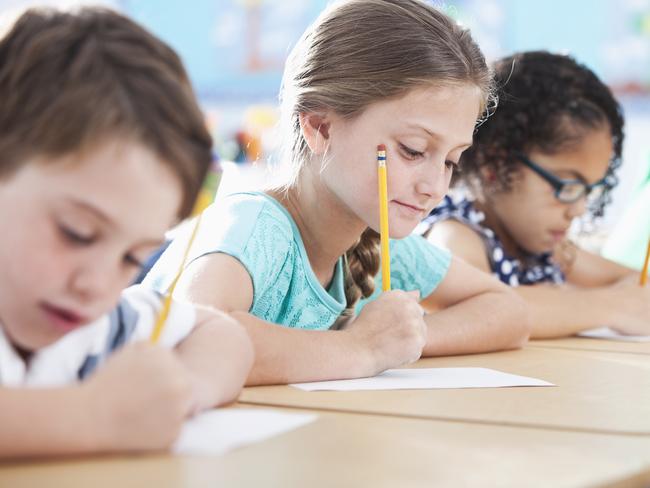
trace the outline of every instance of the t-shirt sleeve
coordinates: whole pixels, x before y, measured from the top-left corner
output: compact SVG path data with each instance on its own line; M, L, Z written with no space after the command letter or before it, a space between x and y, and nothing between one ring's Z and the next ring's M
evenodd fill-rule
M137 285L124 290L116 312L111 318L111 329L122 329L127 342L144 341L149 340L163 305L164 298L160 294L141 285ZM192 304L176 300L172 300L169 312L159 339L159 344L170 348L174 347L191 333L196 324L196 310ZM118 318L117 322L114 318L116 314Z
M451 261L451 253L434 245L421 236L413 234L405 238L390 241L391 266L391 288L407 291L419 290L422 300L430 295L437 287L447 274ZM367 303L378 297L381 292L382 283L381 270L375 278L375 290L371 297L360 301L356 308L358 312Z
M249 194L238 194L229 196L214 203L203 215L197 235L188 256L185 266L202 256L214 253L225 253L237 259L244 267L253 281L254 301L274 284L286 261L289 257L293 237L291 226L286 217L263 197ZM166 293L179 269L194 224L190 224L180 232L146 277L143 283L161 293Z

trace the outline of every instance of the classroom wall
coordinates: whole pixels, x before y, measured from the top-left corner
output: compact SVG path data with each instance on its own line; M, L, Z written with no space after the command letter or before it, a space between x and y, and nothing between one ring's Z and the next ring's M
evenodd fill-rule
M272 129L277 116L276 103L284 58L303 30L327 4L327 0L195 0L190 5L164 0L126 0L119 3L124 10L173 44L185 58L200 97L209 109L222 154L230 159L236 156L239 147L234 142L235 134L250 133L257 139L257 145L250 157L267 156L274 151L277 142ZM650 0L573 0L569 2L561 0L525 1L519 0L459 0L450 2L436 1L430 2L470 28L490 60L520 50L544 49L569 53L589 66L612 87L624 105L628 126L621 180L603 224L607 228L614 223L626 204L638 174L643 173L650 157L650 143L646 136L650 122Z
M0 0L0 30L7 27L20 11L30 5L58 5L66 8L89 3L107 5L123 12L142 23L177 49L186 63L196 90L207 113L220 153L224 158L244 160L267 157L275 151L277 140L273 131L278 116L276 102L285 57L304 29L327 4L327 0L194 0L187 2L168 0L104 0L89 2L82 0ZM570 0L469 0L441 1L435 0L430 2L470 28L489 60L519 50L542 49L569 53L592 68L611 86L624 105L627 119L627 134L621 180L604 223L607 228L614 223L624 207L639 174L644 174L650 162L650 45L650 0Z

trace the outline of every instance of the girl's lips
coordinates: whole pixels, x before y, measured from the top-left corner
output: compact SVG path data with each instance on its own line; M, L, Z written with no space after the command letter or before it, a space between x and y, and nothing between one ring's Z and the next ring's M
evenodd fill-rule
M86 318L68 309L61 308L47 303L42 303L41 307L49 321L57 328L65 332L68 332L77 328L87 322Z
M550 233L554 241L558 242L564 240L565 236L566 238L567 231L561 231L552 230Z
M416 214L420 214L424 213L425 209L423 208L407 204L406 203L395 200L391 201L397 204L402 209L415 215Z

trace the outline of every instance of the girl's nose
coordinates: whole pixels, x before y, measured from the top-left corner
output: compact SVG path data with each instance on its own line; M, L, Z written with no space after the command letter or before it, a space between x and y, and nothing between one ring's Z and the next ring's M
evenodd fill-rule
M430 166L420 174L415 187L417 194L425 195L430 199L437 202L441 200L445 196L449 189L450 180L450 176L446 170L445 163L440 164L436 164L434 170Z
M587 209L587 200L586 196L584 196L572 203L566 205L566 215L569 220L571 220L584 214Z

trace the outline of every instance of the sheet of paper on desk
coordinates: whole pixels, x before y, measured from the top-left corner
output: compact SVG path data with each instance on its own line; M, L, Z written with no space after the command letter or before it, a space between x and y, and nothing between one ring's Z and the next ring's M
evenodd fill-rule
M429 389L482 388L528 386L556 386L551 383L538 379L510 374L491 369L489 368L436 368L396 369L388 370L374 377L348 380L325 381L308 383L293 384L292 386L307 391L329 390L344 391L367 390Z
M265 409L228 408L211 410L198 415L186 422L173 448L173 452L180 454L201 454L218 455L244 445L260 442L269 438L305 425L314 421L318 416L311 414L302 414L286 413Z
M650 342L650 336L628 335L623 335L608 327L585 330L577 335L581 337L621 341L632 342Z

